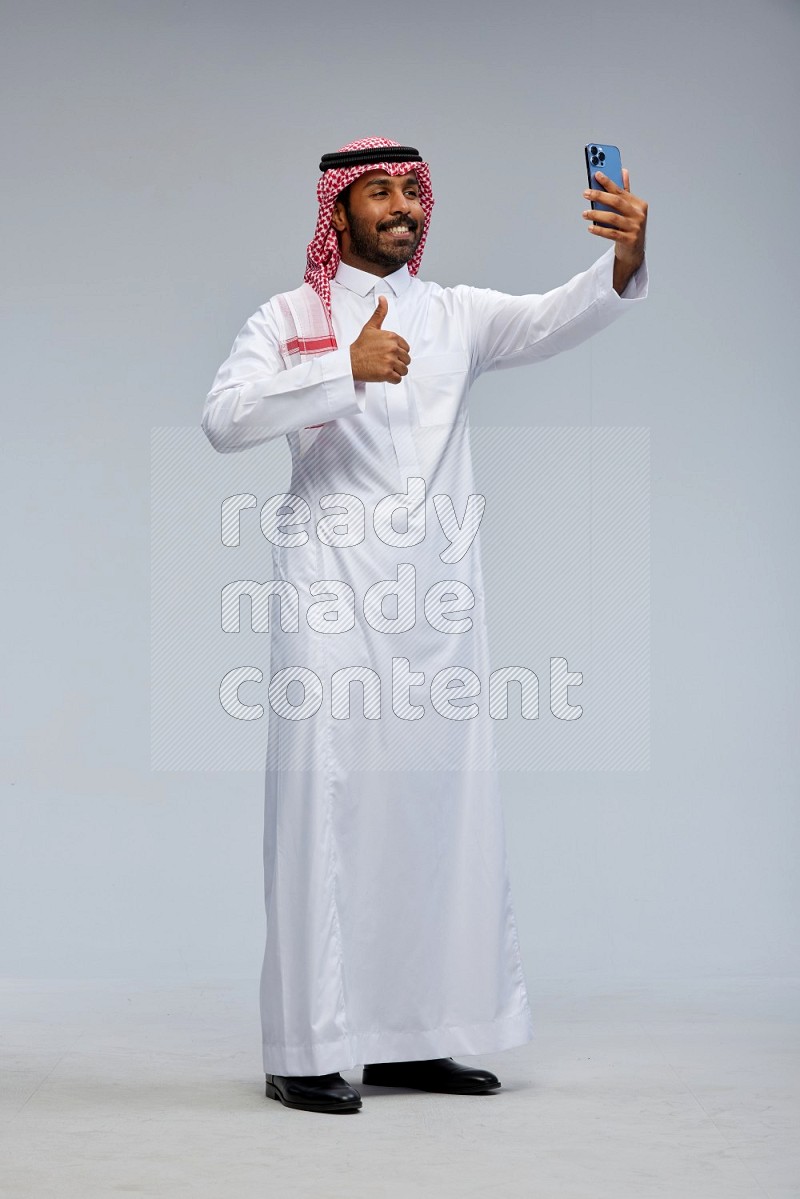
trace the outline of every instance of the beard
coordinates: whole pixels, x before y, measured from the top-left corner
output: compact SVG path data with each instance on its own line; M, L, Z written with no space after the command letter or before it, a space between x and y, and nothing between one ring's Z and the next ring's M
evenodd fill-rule
M409 217L405 222L412 232L410 239L403 243L392 244L382 230L401 222L396 221L384 222L380 230L351 214L349 218L350 248L352 253L364 260L388 268L398 268L409 261L413 256L420 242L424 228L424 219L418 222Z

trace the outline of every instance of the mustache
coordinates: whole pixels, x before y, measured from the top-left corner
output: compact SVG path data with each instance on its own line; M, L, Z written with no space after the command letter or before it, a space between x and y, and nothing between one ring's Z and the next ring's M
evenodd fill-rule
M388 231L399 228L407 229L412 232L416 232L418 226L417 222L410 218L399 221L395 221L389 224L386 224L379 227L379 231Z

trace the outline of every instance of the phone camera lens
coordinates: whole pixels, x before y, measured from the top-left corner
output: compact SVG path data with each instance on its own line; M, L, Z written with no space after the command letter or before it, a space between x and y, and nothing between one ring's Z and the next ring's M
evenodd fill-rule
M600 161L604 163L605 158L605 154L602 152L600 152L599 157Z
M591 146L590 148L592 156L596 156L598 152L598 148L595 146Z
M598 159L596 155L593 155L591 159L591 163L594 167L598 165Z

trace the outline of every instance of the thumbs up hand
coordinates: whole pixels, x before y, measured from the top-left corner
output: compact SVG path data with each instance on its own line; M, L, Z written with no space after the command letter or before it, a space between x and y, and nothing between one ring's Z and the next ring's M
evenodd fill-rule
M361 382L382 382L399 383L407 373L410 360L408 343L397 334L381 328L388 311L388 298L384 295L379 295L376 309L363 327L357 339L350 347L351 366L354 380Z

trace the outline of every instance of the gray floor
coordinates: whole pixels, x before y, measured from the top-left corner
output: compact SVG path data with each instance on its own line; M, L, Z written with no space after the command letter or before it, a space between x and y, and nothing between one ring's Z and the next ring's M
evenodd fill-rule
M537 1035L528 1046L475 1060L498 1073L504 1088L494 1095L455 1097L360 1086L360 1071L343 1072L362 1092L364 1107L358 1114L333 1116L291 1111L263 1096L256 980L224 980L203 984L14 980L3 983L0 1182L9 1198L103 1199L115 1195L240 1199L283 1194L294 1196L524 1196L528 1199L649 1199L783 1199L800 1196L800 1055L798 1051L798 980L754 979L666 980L640 985L539 981L533 1001Z

